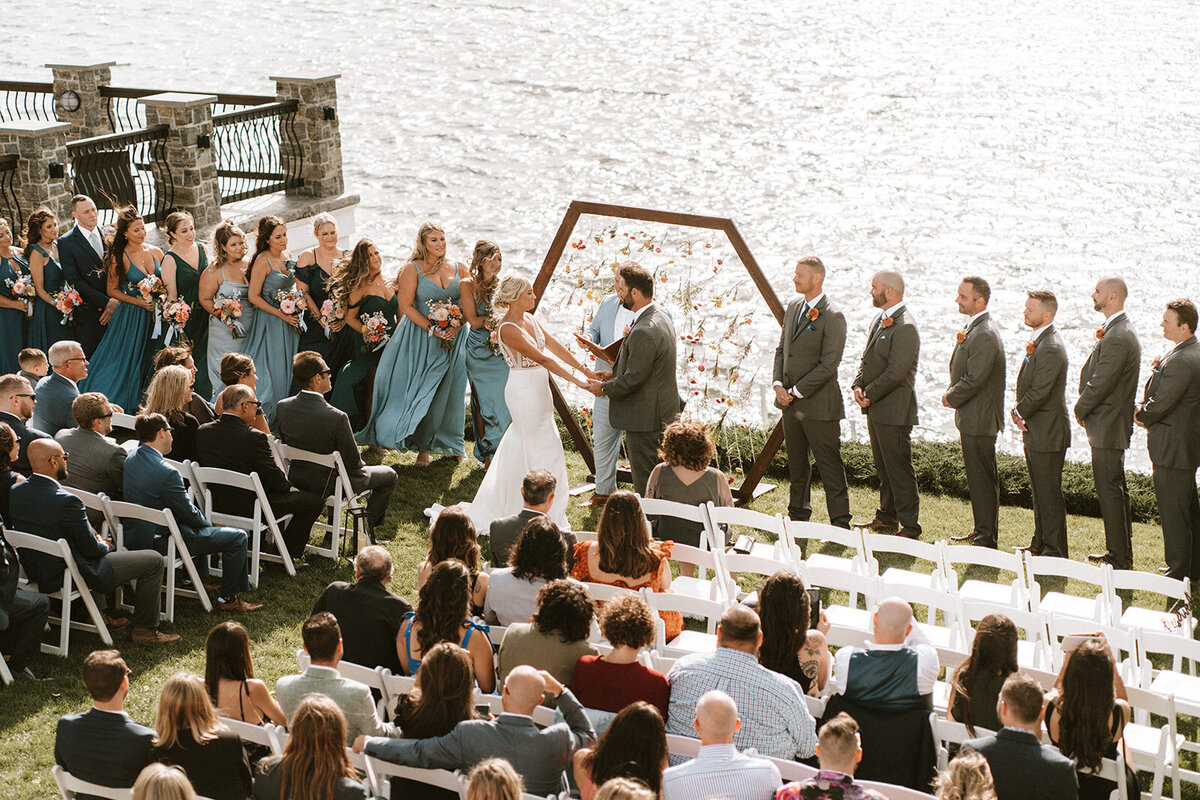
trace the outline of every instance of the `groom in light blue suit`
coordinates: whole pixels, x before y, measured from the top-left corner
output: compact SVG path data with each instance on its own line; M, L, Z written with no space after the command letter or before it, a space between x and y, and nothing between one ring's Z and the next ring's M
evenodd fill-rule
M583 506L602 506L616 489L616 475L621 442L622 431L612 427L609 421L609 397L596 396L593 408L593 438L595 473L595 488L593 496ZM601 347L606 347L624 336L624 330L634 321L635 313L622 307L618 297L615 293L604 298L587 328L588 338ZM613 365L597 358L594 370L611 372Z

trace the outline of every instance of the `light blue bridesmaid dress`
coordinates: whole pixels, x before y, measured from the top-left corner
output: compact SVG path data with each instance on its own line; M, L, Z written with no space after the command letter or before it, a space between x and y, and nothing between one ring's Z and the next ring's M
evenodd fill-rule
M292 361L298 350L299 330L275 315L260 311L254 317L243 347L243 352L253 360L257 376L256 394L269 425L273 425L276 403L289 395L292 379ZM262 287L262 298L278 309L279 303L274 296L277 291L296 289L295 260L290 260L285 263L288 271L285 275L272 268L265 276ZM307 325L319 324L319 321L305 319Z
M475 436L474 457L485 465L495 452L503 435L512 421L504 396L509 369L503 357L493 352L489 343L490 333L486 326L478 329L472 328L464 335L468 336L466 362L467 373L471 388L471 421ZM492 316L491 304L481 297L476 303L476 314L486 318Z
M151 312L134 304L121 302L113 313L104 335L90 360L89 377L80 384L81 391L101 392L113 403L119 405L129 414L135 414L141 401L143 380L148 370L148 362L157 348L150 336L153 322ZM138 283L147 277L126 255L121 255L128 264L123 291L134 297L140 297ZM161 264L152 256L155 276L159 274Z
M249 288L247 284L227 280L222 266L222 279L216 294L238 299L242 305L242 316L236 320L241 324L242 335L235 339L229 327L218 318L206 313L209 321L209 329L206 346L206 364L211 385L213 389L213 402L224 386L220 379L220 364L224 356L229 353L241 353L246 340L246 335L253 326L254 319L259 309L248 301Z
M0 374L16 373L19 368L17 357L20 350L25 347L25 331L26 313L20 309L0 308ZM12 258L0 258L0 292L10 299L28 299L26 298L12 298L11 288L6 282L16 280L22 276L29 278L28 265L14 253Z
M397 328L382 353L375 377L371 416L365 428L355 435L359 442L385 448L427 452L432 454L464 456L467 331L454 337L452 350L442 349L442 339L431 335L402 314ZM460 303L460 275L457 268L454 280L445 289L419 271L414 306L422 313L428 314L428 301Z
M73 324L62 324L63 316L54 306L38 297L34 300L35 306L33 318L29 321L28 346L38 348L47 354L51 345L59 341L74 338ZM39 243L32 246L45 257L46 261L43 267L43 289L52 296L63 289L64 281L64 274L60 263L52 257Z

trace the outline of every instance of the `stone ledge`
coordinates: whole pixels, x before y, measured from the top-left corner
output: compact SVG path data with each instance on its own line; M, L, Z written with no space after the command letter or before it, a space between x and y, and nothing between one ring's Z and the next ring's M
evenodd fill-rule
M181 92L164 92L158 94L150 95L140 99L143 104L166 107L186 108L196 106L203 106L216 103L217 95L198 94Z
M340 79L342 73L332 73L330 74L320 74L305 76L269 76L269 80L277 82L300 83L308 83L310 84L319 82Z
M0 133L8 133L18 135L37 135L62 131L69 131L73 127L70 123L54 121L26 120L14 120L0 123Z
M106 62L100 62L89 64L45 64L43 68L50 69L72 69L76 70L91 69L96 69L117 66L117 61L110 61Z

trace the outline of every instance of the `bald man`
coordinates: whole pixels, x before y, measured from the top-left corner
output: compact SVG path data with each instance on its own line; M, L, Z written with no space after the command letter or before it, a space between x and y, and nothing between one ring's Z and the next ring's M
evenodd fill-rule
M1088 554L1089 560L1109 563L1119 569L1132 568L1132 517L1124 466L1125 452L1130 444L1140 363L1140 344L1123 308L1129 293L1124 280L1118 277L1106 277L1098 281L1091 297L1095 310L1105 316L1104 324L1096 330L1094 346L1081 372L1078 400L1074 408L1075 419L1085 428L1091 450L1091 461L1096 493L1104 524L1106 552Z
M911 430L918 422L915 378L920 347L919 334L913 316L904 303L905 280L898 272L887 270L876 273L872 279L870 292L873 305L881 310L870 326L867 344L852 386L854 400L866 415L875 468L880 481L880 503L873 520L863 527L880 532L898 532L907 537L917 539L922 534L919 522L919 498L911 452Z
M843 647L835 654L834 675L834 692L859 705L882 711L902 711L920 708L931 708L932 693L939 671L938 652L914 624L912 609L905 600L893 597L880 602L873 617L874 640L866 649Z
M703 695L697 703L694 728L700 740L700 749L695 759L666 770L662 778L662 800L705 800L709 798L726 798L730 800L771 800L782 781L778 768L769 760L740 754L732 741L742 724L735 701L725 692L714 690Z
M354 743L354 749L396 764L426 768L467 769L488 758L499 757L508 760L524 780L527 793L543 796L558 793L566 788L564 771L568 768L574 751L595 741L595 731L573 694L547 672L524 665L514 668L507 677L502 696L504 712L496 720L468 720L461 722L447 735L430 739L397 739L360 736ZM563 713L565 721L540 730L533 724L532 713L547 694L557 698L557 709Z

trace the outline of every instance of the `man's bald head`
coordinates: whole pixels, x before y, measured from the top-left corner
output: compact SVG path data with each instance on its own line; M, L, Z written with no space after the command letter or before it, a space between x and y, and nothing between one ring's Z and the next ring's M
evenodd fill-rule
M527 665L521 665L513 669L508 675L504 684L504 710L521 714L530 715L535 707L541 703L544 695L546 686L545 681L537 669Z
M1101 290L1107 293L1115 293L1123 303L1128 297L1128 289L1126 283L1121 277L1115 276L1108 276L1100 280L1099 283Z
M695 728L700 737L702 745L732 743L734 734L741 726L735 701L727 694L719 690L712 690L703 695L697 703L695 717Z
M899 644L904 642L911 628L913 620L913 614L910 605L901 598L894 597L883 600L877 607L874 622L874 637L877 644Z
M1128 296L1128 289L1124 280L1116 276L1108 276L1098 279L1092 298L1095 310L1104 314L1110 316L1123 309Z
M47 438L39 438L31 441L28 448L27 455L31 468L34 473L58 479L65 477L65 459L63 459L64 451L61 445L53 439Z

